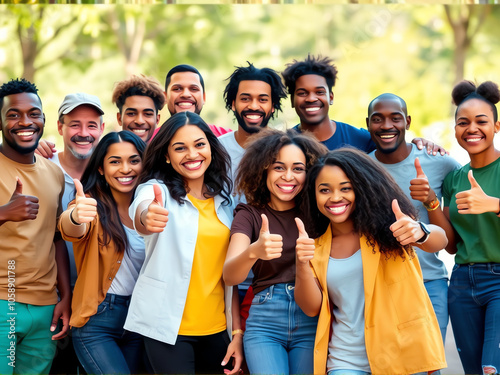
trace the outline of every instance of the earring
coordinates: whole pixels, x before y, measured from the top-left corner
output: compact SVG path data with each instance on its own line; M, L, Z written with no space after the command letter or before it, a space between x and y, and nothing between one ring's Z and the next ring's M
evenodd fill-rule
M170 164L170 160L168 159L166 159L166 163L169 164Z

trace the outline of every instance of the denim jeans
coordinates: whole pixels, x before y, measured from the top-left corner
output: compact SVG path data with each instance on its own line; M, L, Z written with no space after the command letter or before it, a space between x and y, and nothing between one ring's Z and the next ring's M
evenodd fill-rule
M371 373L357 370L344 370L340 369L338 370L333 370L329 372L328 371L328 375L371 375L369 374Z
M87 374L125 374L136 373L142 360L143 344L142 335L124 330L123 326L127 315L130 297L121 296L107 293L105 300L98 307L97 311L83 327L73 327L73 344L77 355Z
M448 309L448 279L438 279L425 282L424 284L434 309L438 322L443 340L443 344L445 343L446 333L449 318Z
M274 285L256 294L253 299L246 325L246 329L244 337L244 347L247 364L251 374L313 374L313 352L317 323L317 317L309 317L303 313L294 300L294 283Z
M491 263L473 264L456 264L453 269L450 282L448 298L450 318L459 355L466 374L482 374L483 370L492 373L499 373L500 367L500 263Z

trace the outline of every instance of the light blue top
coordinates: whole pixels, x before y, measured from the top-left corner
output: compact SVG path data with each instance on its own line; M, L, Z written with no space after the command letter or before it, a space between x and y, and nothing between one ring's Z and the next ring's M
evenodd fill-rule
M365 322L364 316L365 304L362 257L360 249L354 254L348 258L340 259L329 258L327 273L327 285L329 298L333 303L332 336L329 343L327 366L327 371L338 370L354 370L370 372L370 367L366 351L364 326Z
M410 193L410 181L416 177L416 170L414 164L415 158L418 157L423 170L429 181L430 186L434 191L441 203L442 197L442 188L443 182L448 173L461 167L460 163L447 155L428 155L425 148L419 151L415 144L411 144L411 151L409 156L401 162L393 164L388 164L382 163L386 169L396 181L403 191L414 205L418 212L419 220L425 223L429 223L428 213L422 202L412 199ZM428 253L416 247L416 252L419 259L422 270L424 281L430 281L444 278L448 278L448 272L443 262L438 256L438 252L434 253ZM378 161L374 151L368 155Z
M170 194L166 186L158 180L151 180L143 184L139 185L135 193L135 198L129 209L129 216L134 219L136 211L141 202L154 199L153 184L158 184L162 190L164 206L169 212L169 220L163 232L144 236L146 256L133 292L128 314L124 328L142 335L171 345L175 344L182 318L191 277L191 272L196 242L197 242L199 216L197 208L186 198L181 206ZM219 195L214 197L215 209L218 218L227 228L231 227L234 205L223 204L223 198ZM226 287L225 303L226 307L227 330L231 333L231 287Z

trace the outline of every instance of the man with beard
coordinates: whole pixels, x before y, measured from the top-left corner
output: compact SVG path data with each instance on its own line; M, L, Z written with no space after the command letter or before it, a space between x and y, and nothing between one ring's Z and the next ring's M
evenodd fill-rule
M300 123L293 128L299 131L309 131L330 150L346 146L352 146L369 153L375 149L375 145L366 129L361 129L345 123L329 119L329 108L333 103L334 95L333 91L337 77L338 71L330 58L326 57L308 55L304 61L295 60L283 71L282 75L290 96L292 105L300 119ZM427 148L427 153L436 155L438 151L443 155L447 152L432 142L420 138L416 138L411 142L416 144L419 149Z
M0 120L3 142L0 146L0 164L2 168L0 179L0 330L5 333L0 336L0 349L3 354L0 358L0 374L23 373L48 373L54 356L56 340L65 336L69 328L70 302L71 297L67 251L56 229L57 216L62 212L61 200L64 190L64 177L59 167L41 157L35 157L35 151L44 128L45 118L36 86L25 80L10 80L0 87ZM52 336L60 318L63 324L62 331ZM56 283L61 297L59 303L56 288Z
M247 67L237 67L230 77L224 92L225 106L228 111L232 110L238 123L238 129L234 132L227 133L218 138L227 151L231 159L231 176L234 183L238 166L244 153L246 144L249 137L267 126L269 121L273 117L276 110L281 111L281 99L286 98L285 88L278 74L270 68L257 68L249 62ZM238 285L240 302L243 300L252 281L253 274L251 270L246 280ZM244 197L235 197L241 202L245 202ZM243 306L242 312L246 310Z
M397 95L388 93L377 96L369 105L366 121L367 127L372 139L376 146L376 150L368 154L383 165L417 208L419 220L425 224L429 223L431 218L438 213L440 202L442 197L441 190L444 179L448 173L461 167L459 163L447 155L430 156L423 150L419 150L414 144L405 142L405 135L411 124L411 117L407 113L407 106L405 101ZM422 270L425 286L434 308L439 324L444 342L448 320L448 272L442 260L438 257L438 253L428 253L416 247L416 251ZM433 223L439 225L438 221Z
M274 114L276 110L281 111L281 99L286 98L286 91L278 73L269 68L263 68L259 69L249 62L247 67L238 67L228 79L228 83L224 91L225 106L228 111L232 110L238 123L238 129L234 132L228 133L219 137L219 141L223 144L231 158L233 182L237 168L245 150L245 146L249 137L267 126L270 119L274 118Z

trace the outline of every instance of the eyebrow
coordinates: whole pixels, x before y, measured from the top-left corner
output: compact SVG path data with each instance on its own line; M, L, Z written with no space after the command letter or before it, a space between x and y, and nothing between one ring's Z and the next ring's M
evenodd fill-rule
M271 95L264 93L259 94L257 95L261 97L262 96L268 97ZM249 93L241 93L240 96L253 96Z
M273 164L280 164L284 165L285 163L281 161L276 160ZM301 165L305 165L305 163L301 162L293 162L292 165L297 165L297 164Z
M131 107L127 107L125 110L126 111L133 111L138 112L139 110L135 108ZM152 108L146 108L142 110L145 111L149 111L154 112L156 111Z
M170 146L172 147L176 145L183 145L186 143L182 142L178 142L174 143ZM203 137L201 137L197 139L192 142L195 143L201 140L205 140L205 138Z

